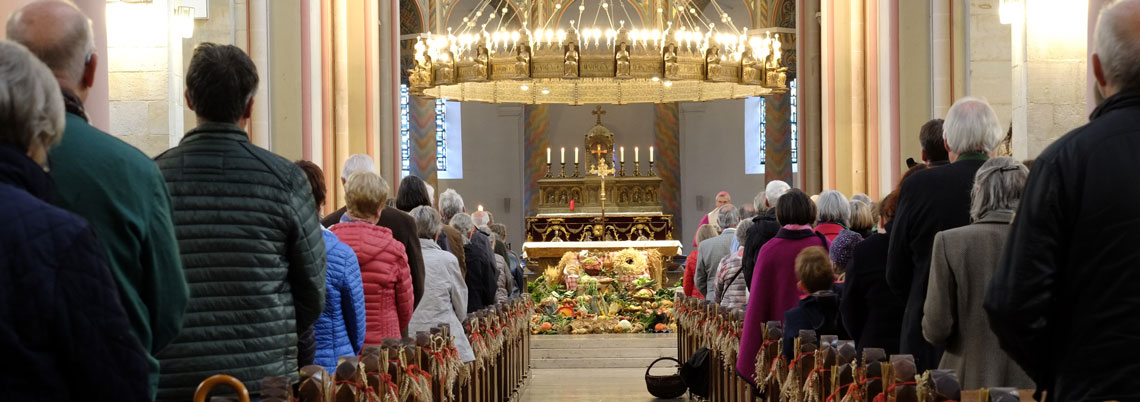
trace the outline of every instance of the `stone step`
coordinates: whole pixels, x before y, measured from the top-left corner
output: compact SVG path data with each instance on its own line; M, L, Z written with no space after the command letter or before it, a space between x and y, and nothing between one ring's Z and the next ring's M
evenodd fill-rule
M593 348L571 349L531 349L531 355L532 359L562 359L585 358L654 358L666 356L675 357L677 348L673 348Z
M677 348L677 342L675 334L597 334L595 335L536 335L531 337L531 349L616 349L639 348Z
M657 358L569 358L567 359L531 359L531 367L535 369L578 369L601 368L636 368L645 369ZM675 365L671 362L662 362L657 364L661 367L671 367Z

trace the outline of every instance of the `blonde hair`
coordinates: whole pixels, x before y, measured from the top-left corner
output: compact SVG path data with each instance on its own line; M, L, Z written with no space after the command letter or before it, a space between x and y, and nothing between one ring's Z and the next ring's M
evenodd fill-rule
M389 185L381 176L369 171L352 173L346 181L345 186L347 211L354 217L361 218L375 216L380 209L384 206L389 197Z
M696 236L698 244L703 241L717 236L718 234L717 227L713 225L709 224L702 224L698 229Z
M835 279L835 275L828 252L823 247L817 246L812 246L804 249L798 254L795 260L795 272L797 279L809 293L830 289L833 284Z
M853 200L848 203L850 204L851 216L850 229L857 232L869 230L873 228L876 222L872 205L859 200Z

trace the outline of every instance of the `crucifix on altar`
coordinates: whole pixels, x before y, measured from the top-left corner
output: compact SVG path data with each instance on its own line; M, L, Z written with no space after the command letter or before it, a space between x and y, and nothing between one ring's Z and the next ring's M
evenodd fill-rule
M615 169L611 165L607 163L607 159L603 156L610 152L598 145L595 150L591 151L598 159L598 164L592 167L589 173L598 175L600 179L600 186L599 199L601 202L601 213L602 227L605 228L605 206L606 196L605 189L606 177L615 173ZM600 112L600 107L595 113ZM601 113L605 113L603 110Z

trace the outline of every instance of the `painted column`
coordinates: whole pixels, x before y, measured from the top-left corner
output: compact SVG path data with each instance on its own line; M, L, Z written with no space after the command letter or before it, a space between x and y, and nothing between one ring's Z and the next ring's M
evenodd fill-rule
M537 181L547 174L546 155L546 150L550 145L548 129L550 118L548 105L526 105L524 109L524 138L525 142L524 169L524 185L525 189L524 200L524 212L527 217L537 214L533 207L539 203Z
M791 127L790 120L791 114L789 94L783 94L765 96L766 118L765 182L776 180L782 180L789 183L793 183L793 174L791 156Z
M796 21L797 33L796 48L797 52L798 118L800 179L797 186L810 193L818 193L822 188L822 150L821 145L822 133L821 126L822 120L821 54L821 26L816 16L820 11L820 0L804 0L797 5Z
M436 137L435 99L417 96L409 96L408 108L409 120L409 173L422 179L438 189L438 175Z
M680 220L681 206L680 133L679 109L677 103L654 104L655 130L654 144L655 148L655 159L654 172L663 179L658 198L663 206L663 213L674 215L674 238L680 239Z

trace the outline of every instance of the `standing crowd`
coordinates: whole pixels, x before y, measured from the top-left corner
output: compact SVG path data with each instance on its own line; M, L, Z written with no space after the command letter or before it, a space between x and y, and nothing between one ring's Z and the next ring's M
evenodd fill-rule
M196 47L185 75L186 104L197 115L197 124L177 145L152 160L138 150L89 124L83 106L99 63L90 22L71 2L45 0L31 3L9 16L5 27L8 40L0 41L0 196L7 230L0 231L0 346L13 368L0 381L6 400L49 400L190 401L201 380L222 372L244 380L252 393L259 393L262 378L284 376L297 380L299 367L315 363L332 371L339 357L359 354L363 347L448 324L463 362L475 360L461 324L467 314L516 296L524 289L520 259L506 244L506 228L485 211L467 215L462 198L453 189L441 193L437 208L432 187L413 175L403 179L394 197L368 155L353 155L345 161L342 177L346 207L323 218L318 215L328 196L323 171L310 161L291 162L251 143L245 131L260 78L251 59L237 47L205 43Z
M954 369L964 389L1007 387L1044 391L1050 400L1136 400L1140 395L1134 386L1140 355L1129 347L1140 335L1140 302L1130 284L1140 280L1138 238L1129 226L1140 219L1140 211L1129 205L1140 188L1130 159L1140 152L1140 29L1140 0L1121 0L1106 6L1100 14L1090 67L1096 78L1096 90L1104 98L1085 124L1054 142L1032 162L993 155L1005 133L987 102L972 98L958 99L944 118L928 121L919 134L924 161L908 169L891 192L876 203L859 193L849 199L835 190L810 196L780 180L769 182L752 203L758 215L748 219L746 209L733 206L728 192L717 193L717 208L704 217L694 237L696 249L686 260L683 289L686 295L711 300L725 307L746 309L736 372L751 383L765 323L782 322L786 357L793 360L792 341L801 329L855 340L857 348L882 348L888 353L913 355L919 373L932 368Z

